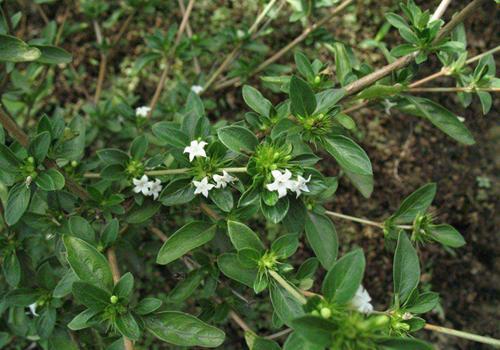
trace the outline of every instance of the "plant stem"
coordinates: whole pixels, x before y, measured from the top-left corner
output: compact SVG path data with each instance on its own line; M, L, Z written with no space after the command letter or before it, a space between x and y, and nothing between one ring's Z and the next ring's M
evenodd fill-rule
M331 21L334 17L336 15L342 11L355 1L353 0L346 0L340 4L327 16L326 16L317 22L309 25L304 29L300 35L262 63L248 75L252 76L262 71L270 65L279 59L297 45L306 39L311 32ZM215 86L214 90L218 90L234 85L238 85L241 83L241 79L236 77L219 83Z
M306 304L307 303L307 299L293 286L288 283L282 276L275 271L273 270L268 270L268 272L273 279L277 282L286 290L298 301L302 304Z
M428 92L433 93L438 92L465 92L472 93L476 91L495 92L500 92L500 88L478 88L458 87L418 87L414 88L410 88L405 91L417 93L423 93Z
M170 169L152 170L143 172L147 175L152 176L173 175L184 174L189 172L192 168L180 168L176 169ZM229 167L227 168L221 168L220 171L224 171L234 173L247 173L247 167ZM82 176L85 178L101 178L100 173L87 172Z
M149 105L150 111L148 117L151 117L157 104L165 85L171 63L170 62L175 56L175 52L177 47L180 42L183 33L186 28L190 14L193 8L195 0L190 0L187 7L185 12L183 13L183 17L181 23L177 32L175 41L170 53L169 57L166 57L165 62L165 67L163 71L157 86L154 94Z
M197 56L193 57L194 66L194 70L196 74L200 74L201 72L201 70L199 62ZM193 36L193 32L188 20L186 27L186 32L189 38L191 38ZM181 10L182 15L184 16L186 11L186 9L184 5L184 0L178 0L178 3Z
M110 265L114 283L117 284L120 279L121 275L119 269L115 251L114 247L110 247L107 251L107 255L108 261ZM124 340L124 344L125 350L133 350L134 348L133 344L131 340L124 336L123 338Z
M384 227L383 223L381 223L369 220L356 217L339 213L337 212L330 211L326 210L325 213L330 216L339 218L347 220L364 224L377 227L382 228Z
M496 347L500 347L500 340L489 337L473 334L468 332L460 331L430 324L427 324L423 327L428 330L433 331L466 339L481 343L488 344Z

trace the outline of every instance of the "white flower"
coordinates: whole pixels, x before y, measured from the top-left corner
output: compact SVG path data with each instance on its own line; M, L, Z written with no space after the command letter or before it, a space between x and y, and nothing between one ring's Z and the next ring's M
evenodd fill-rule
M194 181L193 179L193 183L195 187L195 191L194 193L195 195L201 193L203 196L208 197L208 193L211 189L215 187L215 185L208 183L208 179L209 178L205 177L200 181Z
M460 116L457 116L457 118L460 122L464 123L465 122L465 118Z
M30 311L33 316L39 316L36 312L37 303L36 302L31 304L28 307Z
M157 178L154 182L152 181L149 182L149 194L147 195L152 195L155 200L157 199L162 189L161 181L158 179Z
M136 117L140 117L144 118L148 117L149 114L151 110L151 108L147 106L143 106L136 108L135 113L136 113Z
M362 285L360 285L357 290L355 295L351 301L351 305L360 312L365 314L369 314L373 312L373 307L371 303L369 302L372 300L370 296L366 290Z
M192 91L197 94L201 93L203 91L203 87L199 85L194 85L192 86L191 87L191 91Z
M189 159L191 163L196 156L202 157L206 157L206 153L204 149L204 148L207 144L206 142L202 141L193 140L192 142L191 140L190 146L185 147L183 154L184 153L189 153Z
M236 178L232 176L224 170L223 171L223 175L216 175L218 174L213 175L213 179L216 183L215 188L224 188L228 185L227 184L234 182L236 179Z
M290 188L292 184L290 180L292 174L287 168L284 173L278 170L273 170L272 175L274 179L274 182L265 186L270 191L278 191L278 197L281 198L287 195L287 189L291 189Z
M302 192L310 192L308 186L307 188L307 183L311 180L311 175L306 179L303 177L299 175L296 181L290 181L290 187L289 187L291 191L296 193L296 197L298 198Z
M136 193L142 193L147 196L150 195L150 191L151 183L148 178L147 175L143 175L140 179L134 179L132 180L135 187L134 187L133 191Z
M394 103L387 99L384 99L383 103L385 112L387 115L391 115L391 111L392 107L396 106L397 104L398 103Z

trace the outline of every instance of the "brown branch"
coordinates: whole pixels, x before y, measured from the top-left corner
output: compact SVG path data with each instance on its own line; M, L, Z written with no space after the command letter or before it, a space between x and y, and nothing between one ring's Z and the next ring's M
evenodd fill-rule
M201 68L198 60L196 56L194 58L193 56L194 67L195 73L199 75L201 72ZM189 38L191 38L193 36L193 32L188 20L186 27L186 32ZM181 10L182 15L184 16L186 11L186 9L184 5L184 1L182 0L178 0L178 3Z
M250 76L254 75L262 71L270 65L275 62L292 49L297 45L306 39L311 32L333 20L335 16L341 12L351 4L355 1L353 0L346 0L340 4L327 16L326 16L317 22L309 25L303 30L301 34L277 52L262 63L250 73ZM236 77L219 83L215 86L214 90L218 90L234 85L238 85L241 83L241 79Z
M0 106L0 122L9 134L20 144L24 147L28 147L29 143L29 138L24 132L10 116L8 116L6 111Z
M11 18L8 9L6 0L3 4L3 10L7 24L8 32L11 34L13 34L13 30L14 30Z
M151 117L157 104L164 87L168 74L170 66L170 61L175 56L175 52L177 47L180 42L183 33L187 25L190 14L194 5L195 0L190 0L187 7L182 19L181 24L178 30L176 35L176 39L170 53L170 57L165 60L165 67L163 71L159 82L157 86L154 94L149 105L150 111L148 117Z

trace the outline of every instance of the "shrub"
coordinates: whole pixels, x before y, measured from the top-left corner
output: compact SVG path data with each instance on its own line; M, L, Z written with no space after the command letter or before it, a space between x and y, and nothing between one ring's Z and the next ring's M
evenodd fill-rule
M420 286L421 265L418 250L437 243L448 251L462 247L466 241L455 228L438 220L429 209L438 189L435 183L426 183L401 201L399 208L381 223L327 210L343 176L367 199L374 189L373 171L369 156L357 142L356 121L348 114L368 105L398 110L429 123L463 146L475 144L474 136L456 114L430 99L417 96L422 92L455 92L466 107L476 95L486 115L499 88L493 55L499 48L468 59L463 21L485 1L473 0L446 23L440 19L451 1L442 0L434 13L422 10L411 1L401 4L400 11L387 14L385 29L364 45L383 52L389 64L377 69L360 60L353 49L322 31L324 25L354 5L354 1L268 1L248 29L215 28L219 35L203 37L193 33L188 18L197 10L195 0L178 4L183 16L178 25L169 17L170 28L148 27L155 12L178 11L177 4L154 1L128 0L121 3L80 0L77 14L68 9L58 21L50 20L44 10L55 8L51 1L37 1L30 5L47 21L43 30L26 25L27 9L11 14L17 5L4 0L0 18L1 106L0 111L1 258L3 275L0 279L0 347L19 348L31 342L44 349L104 348L108 349L163 348L162 342L181 347L242 348L224 343L228 317L243 330L248 349L281 349L275 338L287 336L282 349L432 349L431 345L412 336L423 328L495 345L499 340L427 324L425 314L438 306L439 295ZM375 310L362 283L366 265L363 249L356 248L340 255L338 235L331 218L349 220L381 229L387 250L393 254L393 291L386 291L391 305L384 311ZM92 97L87 90L91 72L70 63L80 60L77 52L69 53L60 44L92 28L96 35L91 45L99 52L97 79ZM269 55L260 38L271 36L272 19L282 14L289 5L290 22L300 22L304 32L281 50ZM216 106L208 93L231 88L242 95L244 118L209 119ZM274 63L309 36L333 54L334 64L295 49L293 65L281 66ZM263 304L247 312L269 329L284 329L268 338L245 323L244 307L250 294L256 294ZM121 72L111 73L126 33L137 29L146 34L143 44L125 46L133 52L121 58ZM419 68L432 56L437 56L443 67L439 72L415 81ZM233 49L207 76L201 73L215 51L232 45ZM158 79L156 89L138 97L134 89L151 75ZM390 50L382 40L392 25L404 41ZM76 91L83 91L85 98L57 95L56 78ZM456 81L455 87L427 87L426 82L448 75ZM177 62L183 61L200 77L191 88ZM326 175L322 162L334 159L339 176ZM261 77L262 87L257 90L253 77ZM166 81L177 86L169 92ZM150 95L149 104L140 101Z

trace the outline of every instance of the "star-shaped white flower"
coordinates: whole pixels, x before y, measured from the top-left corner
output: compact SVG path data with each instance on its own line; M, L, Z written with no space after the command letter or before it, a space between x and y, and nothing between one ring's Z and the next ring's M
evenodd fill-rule
M135 114L136 112L136 117L147 118L151 110L151 108L147 106L142 106L137 108L136 107Z
M203 91L203 87L199 85L194 85L192 86L191 87L191 91L195 92L193 93L199 94Z
M193 183L195 187L195 191L194 194L201 194L206 197L208 197L208 192L216 186L213 184L208 183L208 178L204 177L201 181L197 181L193 180Z
M292 174L287 168L284 173L278 170L273 170L271 173L274 179L274 182L265 186L270 191L278 191L278 197L281 198L287 195L287 189L291 189L290 188L292 184L290 180Z
M28 307L30 311L33 316L39 316L36 312L37 303L36 302L31 304Z
M152 195L155 200L157 199L162 189L161 181L158 179L157 178L154 182L152 181L149 182L150 189L149 190L149 195Z
M369 302L372 300L370 296L366 290L362 285L360 285L357 290L355 295L351 301L351 305L360 312L365 314L369 314L373 312L373 305Z
M150 189L151 183L150 183L147 175L143 175L140 179L135 179L135 178L132 180L135 187L134 187L133 191L136 193L141 193L142 191L142 194L148 196L150 192Z
M311 175L306 179L303 177L299 175L296 181L290 181L290 187L289 187L291 191L296 193L296 197L298 198L301 194L303 192L310 192L308 186L307 188L307 183L311 180Z
M398 104L393 102L392 102L388 99L384 99L382 104L384 105L384 110L387 115L391 115L391 111L392 107L396 106Z
M213 179L215 182L216 183L215 188L224 188L230 183L234 182L237 179L226 172L228 171L223 170L223 175L219 175L217 174L213 175Z
M190 162L192 162L195 157L205 157L206 159L206 153L204 149L204 148L207 144L206 142L202 141L193 140L192 142L191 140L190 146L185 147L183 154L184 153L188 153Z

